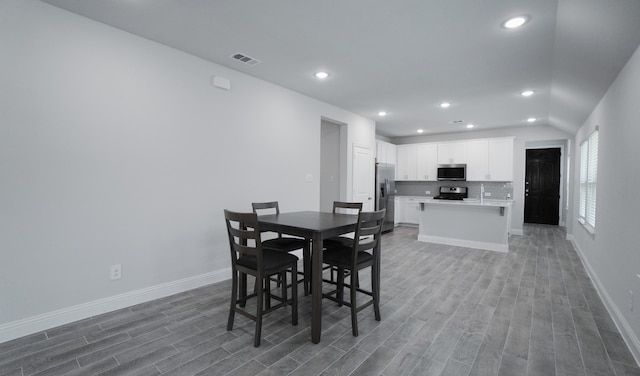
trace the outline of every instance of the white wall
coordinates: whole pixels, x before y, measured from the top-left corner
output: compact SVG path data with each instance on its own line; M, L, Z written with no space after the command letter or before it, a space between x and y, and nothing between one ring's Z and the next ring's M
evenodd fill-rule
M33 0L5 0L0 3L0 253L0 341L38 327L25 325L39 317L42 325L62 322L74 316L42 317L113 297L226 270L230 263L222 213L224 208L249 211L251 201L279 200L283 211L319 209L320 125L322 116L347 125L345 159L350 162L351 143L375 146L375 122L260 80ZM213 74L231 79L231 91L210 87L209 80ZM109 265L122 264L122 280L109 281ZM313 183L305 182L306 174L313 174ZM113 308L102 306L92 312ZM344 168L349 178L351 165Z
M435 135L414 136L410 137L395 138L390 141L395 144L403 144L427 142L434 142L456 140L499 137L514 137L514 177L513 186L514 200L512 222L512 230L514 234L522 233L524 220L524 187L526 159L526 151L527 145L535 145L540 142L552 140L566 140L571 139L571 136L561 131L546 125L538 125L516 128L498 129L483 131L464 132Z
M640 50L638 48L601 101L576 135L573 180L579 182L579 146L599 125L599 153L595 235L589 234L577 220L579 185L574 185L574 204L572 237L585 265L626 340L635 353L636 359L640 359L640 276L640 249L638 233L640 226L640 200L638 196L640 177L638 146L640 138ZM628 308L628 292L634 290L635 298L633 312Z

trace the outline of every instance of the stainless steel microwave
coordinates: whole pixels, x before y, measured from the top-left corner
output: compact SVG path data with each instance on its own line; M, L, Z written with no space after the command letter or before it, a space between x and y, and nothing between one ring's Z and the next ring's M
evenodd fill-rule
M439 164L437 170L437 181L466 181L466 164Z

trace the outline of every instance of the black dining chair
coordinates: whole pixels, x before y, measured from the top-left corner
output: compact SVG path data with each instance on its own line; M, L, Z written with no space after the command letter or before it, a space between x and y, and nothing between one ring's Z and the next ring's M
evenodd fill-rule
M332 212L335 213L354 214L358 214L362 209L364 203L358 202L349 202L333 201L333 207ZM325 250L337 247L350 246L353 240L353 237L345 236L336 236L323 240L323 248ZM335 270L332 266L327 266L322 269L325 270L330 269L330 280L331 282L335 281L334 276Z
M354 238L353 238L350 246L334 247L325 251L323 255L323 262L337 269L337 285L335 290L324 293L322 297L337 302L340 306L345 305L351 307L352 335L358 337L358 330L357 313L372 304L376 321L381 321L379 300L380 296L380 272L381 234L385 213L385 209L373 212L360 212ZM358 272L366 268L371 268L371 291L358 287ZM367 295L372 298L361 304L357 304L357 292ZM349 287L350 297L348 302L344 300L344 287ZM345 281L348 271L350 272L348 285Z
M276 237L271 239L263 240L262 243L263 248L266 248L283 252L290 252L302 249L303 251L303 272L298 272L305 277L300 281L304 283L304 291L305 295L309 295L310 275L311 266L310 245L309 240L301 238L284 236L280 233L276 233ZM274 214L280 214L278 201L273 201L271 202L252 203L253 212L259 215Z
M263 315L282 307L291 306L292 316L292 325L298 325L297 270L298 258L293 254L263 248L257 215L253 213L239 213L226 210L224 212L230 247L232 270L232 290L227 328L228 332L233 329L235 313L241 314L255 321L254 347L260 346ZM240 276L253 275L256 280L256 291L248 296L245 292L238 298ZM277 275L282 279L281 296L271 294L270 279L272 275ZM245 308L246 300L256 296L256 314L251 313ZM291 287L291 299L287 297L286 271L291 271L292 280ZM271 307L268 303L272 298L280 303Z

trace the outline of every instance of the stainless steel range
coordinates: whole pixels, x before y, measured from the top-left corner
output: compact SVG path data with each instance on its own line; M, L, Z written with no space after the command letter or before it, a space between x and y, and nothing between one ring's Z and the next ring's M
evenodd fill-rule
M439 189L439 194L436 196L434 196L434 199L452 200L462 200L468 197L468 187L463 187L441 186Z

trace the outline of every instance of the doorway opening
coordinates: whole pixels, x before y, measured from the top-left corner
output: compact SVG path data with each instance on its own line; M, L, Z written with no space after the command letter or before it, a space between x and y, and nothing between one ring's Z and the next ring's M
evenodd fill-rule
M561 148L545 148L543 149L526 149L526 156L524 214L524 222L553 225L558 225L560 216L560 193L561 171Z
M340 201L342 187L341 164L342 153L341 140L341 129L342 125L327 120L323 118L321 121L321 144L320 189L320 210L328 212L332 211L333 201Z

